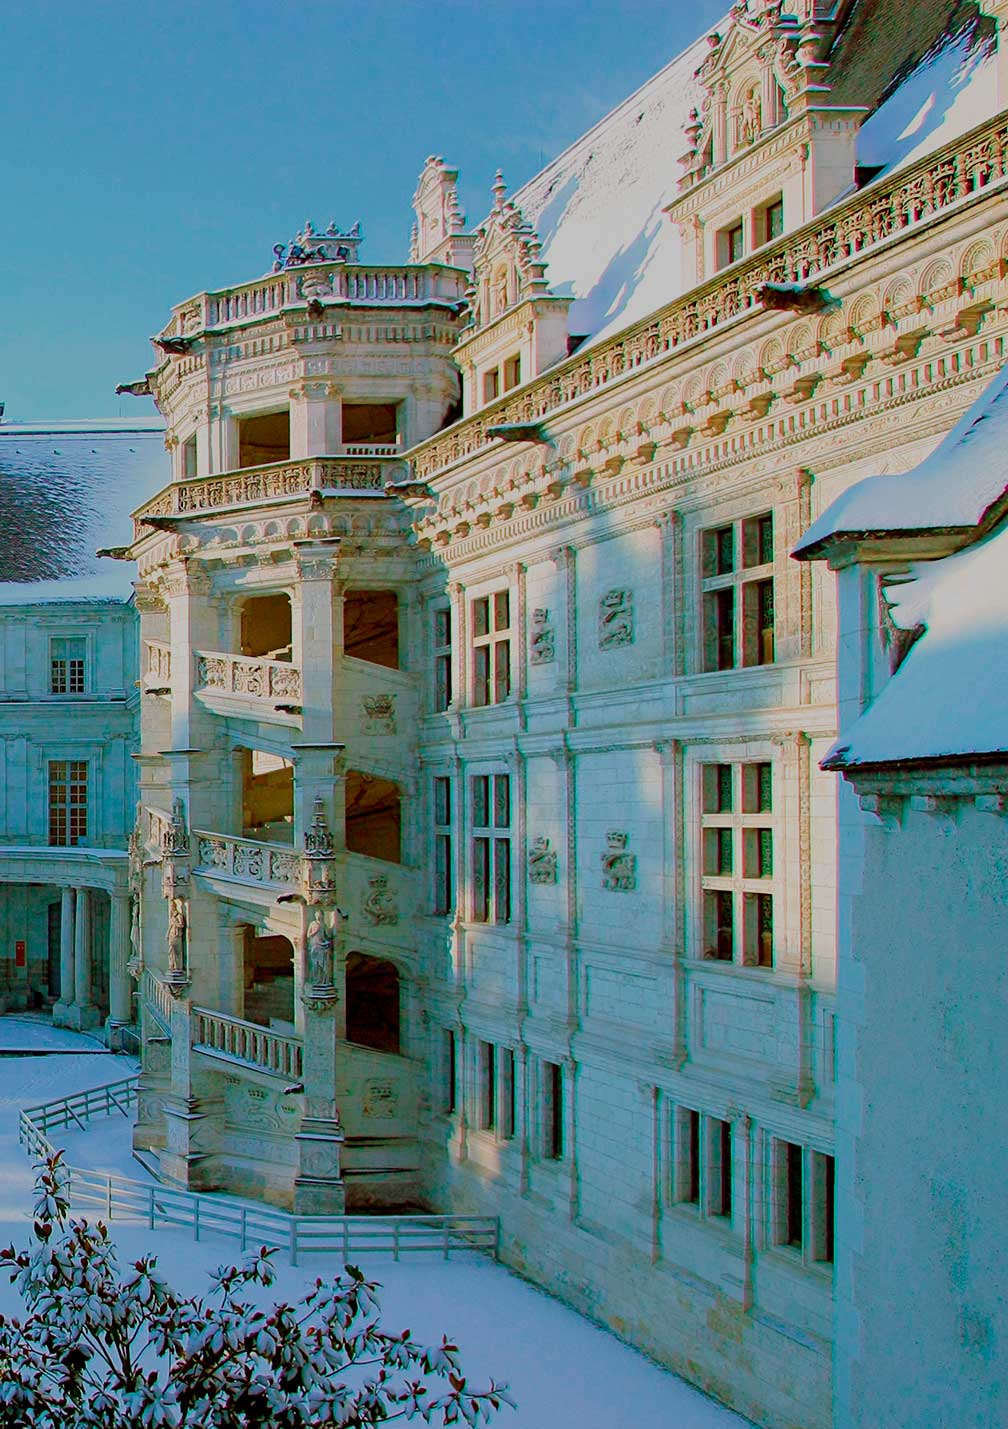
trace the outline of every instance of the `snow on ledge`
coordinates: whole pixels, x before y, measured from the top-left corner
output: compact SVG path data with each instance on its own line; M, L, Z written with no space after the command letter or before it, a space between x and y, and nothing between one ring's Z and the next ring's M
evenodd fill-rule
M868 477L848 488L809 527L793 551L797 557L812 557L829 541L855 535L917 532L931 529L974 528L1008 490L1008 368L1007 364L930 455L906 474Z
M900 630L924 632L869 709L839 738L824 762L834 767L848 768L924 759L959 758L1008 752L1008 544L1008 525L965 550L938 561L917 563L906 580L885 588L893 622Z

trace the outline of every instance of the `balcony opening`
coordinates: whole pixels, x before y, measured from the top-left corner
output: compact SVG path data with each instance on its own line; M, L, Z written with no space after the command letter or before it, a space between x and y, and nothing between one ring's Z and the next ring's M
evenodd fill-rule
M243 749L243 837L260 841L291 844L293 840L293 764L279 756L260 750Z
M244 962L244 1015L245 1020L294 1034L294 951L290 940L281 935L256 935L250 927L245 933Z
M286 593L253 597L245 601L241 608L240 646L242 656L290 661L292 646L292 622L290 598Z
M348 1041L386 1052L400 1053L400 995L398 970L391 962L356 952L349 952L346 963L346 1033Z
M397 446L399 441L398 424L398 403L343 403L342 408L342 438L344 448L378 446Z
M344 603L344 650L347 655L393 669L399 669L398 596L394 590L351 590L346 593Z
M239 468L290 460L290 419L289 409L238 418L238 452Z
M397 785L385 779L354 770L349 770L346 779L346 847L348 851L396 863L401 862L401 792Z

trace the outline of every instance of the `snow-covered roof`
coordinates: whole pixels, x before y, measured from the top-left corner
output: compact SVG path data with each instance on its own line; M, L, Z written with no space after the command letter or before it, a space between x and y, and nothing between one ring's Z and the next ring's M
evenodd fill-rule
M965 32L949 38L945 45L922 61L867 118L858 132L857 152L858 164L890 172L918 159L952 141L993 114L999 109L996 90L996 61L992 47L978 43L973 33Z
M694 75L710 48L704 35L517 191L512 198L539 232L551 290L575 298L569 317L569 332L601 341L677 298L683 291L679 229L662 211L678 194L679 158L687 146L683 130L700 95ZM840 36L830 81L839 100L872 108L859 133L857 163L887 172L922 157L958 137L996 111L995 62L982 22L962 23L958 0L917 0L898 18L889 0L862 0L847 34ZM723 33L731 21L728 16L713 28Z
M980 525L1008 492L1008 368L1007 364L933 452L911 471L900 475L868 477L847 489L809 527L794 550L797 556L811 557L823 545L842 536L916 532L929 529L972 528Z
M85 433L80 422L0 426L0 605L5 606L57 601L127 600L132 593L133 565L96 557L98 548L128 544L133 533L129 513L167 483L170 475L159 427L130 425L116 429L106 422Z
M709 48L702 36L514 194L514 201L539 232L551 291L575 297L568 322L571 333L601 338L641 318L678 296L681 285L679 230L661 210L677 195L678 158L685 148L684 127L699 96L693 76Z
M842 768L926 759L967 758L1008 752L1008 544L1008 526L967 549L940 560L916 564L905 581L885 588L894 625L903 630L925 627L902 664L867 711L840 737L824 762L829 767Z

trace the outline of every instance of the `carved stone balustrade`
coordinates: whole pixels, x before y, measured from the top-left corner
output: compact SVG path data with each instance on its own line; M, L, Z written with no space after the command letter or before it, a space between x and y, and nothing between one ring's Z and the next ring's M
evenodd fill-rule
M145 967L140 982L140 1000L144 1006L162 1026L165 1032L170 1032L171 1018L172 996L167 984L149 969Z
M150 639L143 641L142 674L143 688L149 692L169 689L171 682L171 649L167 643Z
M203 512L221 511L286 499L310 498L314 492L322 496L382 497L389 484L405 479L407 472L406 463L384 456L363 455L350 457L328 456L286 461L239 469L211 476L175 481L134 512L134 534L137 541L154 529L145 523L145 517L197 516Z
M752 256L715 275L641 322L557 365L513 395L502 397L467 419L417 445L411 454L414 479L421 481L494 442L494 430L511 424L540 423L558 408L621 378L626 372L665 355L745 313L762 307L761 289L768 285L811 285L854 258L890 241L898 234L928 222L943 211L1008 183L1008 121L1001 113L912 164L904 165L827 209L803 227L759 248Z
M192 1010L192 1043L194 1050L259 1069L291 1081L301 1080L303 1068L303 1042L299 1037L277 1033L263 1026L195 1006Z
M254 657L247 657L224 652L195 651L197 687L201 690L216 691L224 695L269 702L273 705L300 706L302 694L301 670L290 662Z
M194 866L198 873L220 877L250 885L300 891L304 876L304 860L302 854L291 847L243 839L207 831L193 830L195 859Z
M209 292L178 306L164 335L184 337L279 312L286 307L302 305L310 299L324 302L391 306L429 303L454 305L464 300L467 273L440 265L368 266L338 262L302 265L230 288Z

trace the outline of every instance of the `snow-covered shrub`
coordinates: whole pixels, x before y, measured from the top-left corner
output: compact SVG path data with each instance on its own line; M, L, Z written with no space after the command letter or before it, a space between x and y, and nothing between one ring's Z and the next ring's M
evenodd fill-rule
M457 1347L445 1340L435 1349L418 1344L407 1330L397 1335L382 1329L375 1285L352 1266L326 1284L319 1279L300 1302L258 1309L247 1292L273 1282L272 1252L264 1248L242 1267L217 1270L206 1297L186 1298L174 1292L158 1271L156 1256L146 1256L122 1271L106 1225L68 1217L67 1174L59 1154L39 1167L32 1241L26 1249L0 1249L0 1268L7 1268L28 1309L22 1320L0 1316L0 1426L4 1429L180 1429L184 1426L214 1429L305 1429L309 1426L364 1426L414 1418L438 1425L482 1424L503 1403L512 1404L503 1385L480 1392L470 1389L460 1367Z

